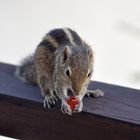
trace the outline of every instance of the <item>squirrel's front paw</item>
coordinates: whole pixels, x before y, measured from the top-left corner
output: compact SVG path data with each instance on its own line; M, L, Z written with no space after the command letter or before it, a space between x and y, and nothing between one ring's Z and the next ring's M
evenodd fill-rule
M73 111L74 113L78 113L82 111L83 107L83 102L81 100L75 107Z
M62 101L61 110L64 114L72 115L72 111L69 105L64 101Z
M54 95L48 96L47 94L44 99L44 108L46 108L46 105L50 110L52 104L53 105L56 103L57 99Z

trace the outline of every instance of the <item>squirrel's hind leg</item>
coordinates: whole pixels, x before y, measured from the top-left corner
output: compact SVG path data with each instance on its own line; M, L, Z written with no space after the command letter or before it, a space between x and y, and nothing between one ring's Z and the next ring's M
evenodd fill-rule
M95 97L95 98L104 96L104 92L101 90L100 89L92 90L87 89L86 94L86 96L90 97L89 96Z
M18 65L15 71L15 76L19 79L25 83L27 83L35 85L37 84L37 78L35 70L34 60L34 56L32 55L30 56L29 56L24 59L23 60L19 66Z

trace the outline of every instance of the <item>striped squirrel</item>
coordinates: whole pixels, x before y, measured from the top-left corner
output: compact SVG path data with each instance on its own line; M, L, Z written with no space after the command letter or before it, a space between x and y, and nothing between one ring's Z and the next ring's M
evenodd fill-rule
M93 95L94 97L98 97L103 96L103 92L99 89L95 90L88 90L87 88L91 78L93 71L93 53L91 47L84 41L81 38L76 32L69 28L60 28L52 30L45 35L42 40L37 47L34 54L24 59L22 63L17 67L16 72L16 76L23 81L29 83L33 84L37 84L40 88L43 96L44 96L44 107L48 106L49 109L53 103L54 105L59 98L61 101L61 110L63 113L71 115L72 113L81 112L83 107L83 103L82 100L86 93L89 95ZM72 94L80 101L75 107L72 111L70 107L66 102L67 98Z

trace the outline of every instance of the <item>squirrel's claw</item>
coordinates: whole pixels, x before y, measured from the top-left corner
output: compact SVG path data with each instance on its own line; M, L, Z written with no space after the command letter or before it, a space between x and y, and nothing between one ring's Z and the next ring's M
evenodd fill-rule
M62 113L67 114L71 116L72 115L72 111L70 107L67 103L63 101L61 107L61 109Z
M44 98L44 106L45 110L47 105L48 109L50 109L50 105Z
M73 111L74 113L78 113L82 111L83 107L83 102L82 101L78 103L75 107Z
M86 95L89 97L90 96L96 97L95 98L104 96L104 92L102 90L98 89L96 90L87 90L87 91Z
M46 105L50 110L51 106L52 105L53 105L57 102L57 98L53 95L54 96L45 96L44 101L44 108L46 108Z

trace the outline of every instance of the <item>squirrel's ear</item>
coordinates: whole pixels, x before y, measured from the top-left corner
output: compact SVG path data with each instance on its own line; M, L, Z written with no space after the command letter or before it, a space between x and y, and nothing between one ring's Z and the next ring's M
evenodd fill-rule
M69 57L71 53L70 48L67 46L65 46L63 51L62 58L63 56L63 61L67 60Z
M88 55L90 60L93 59L93 54L92 50L88 50Z

